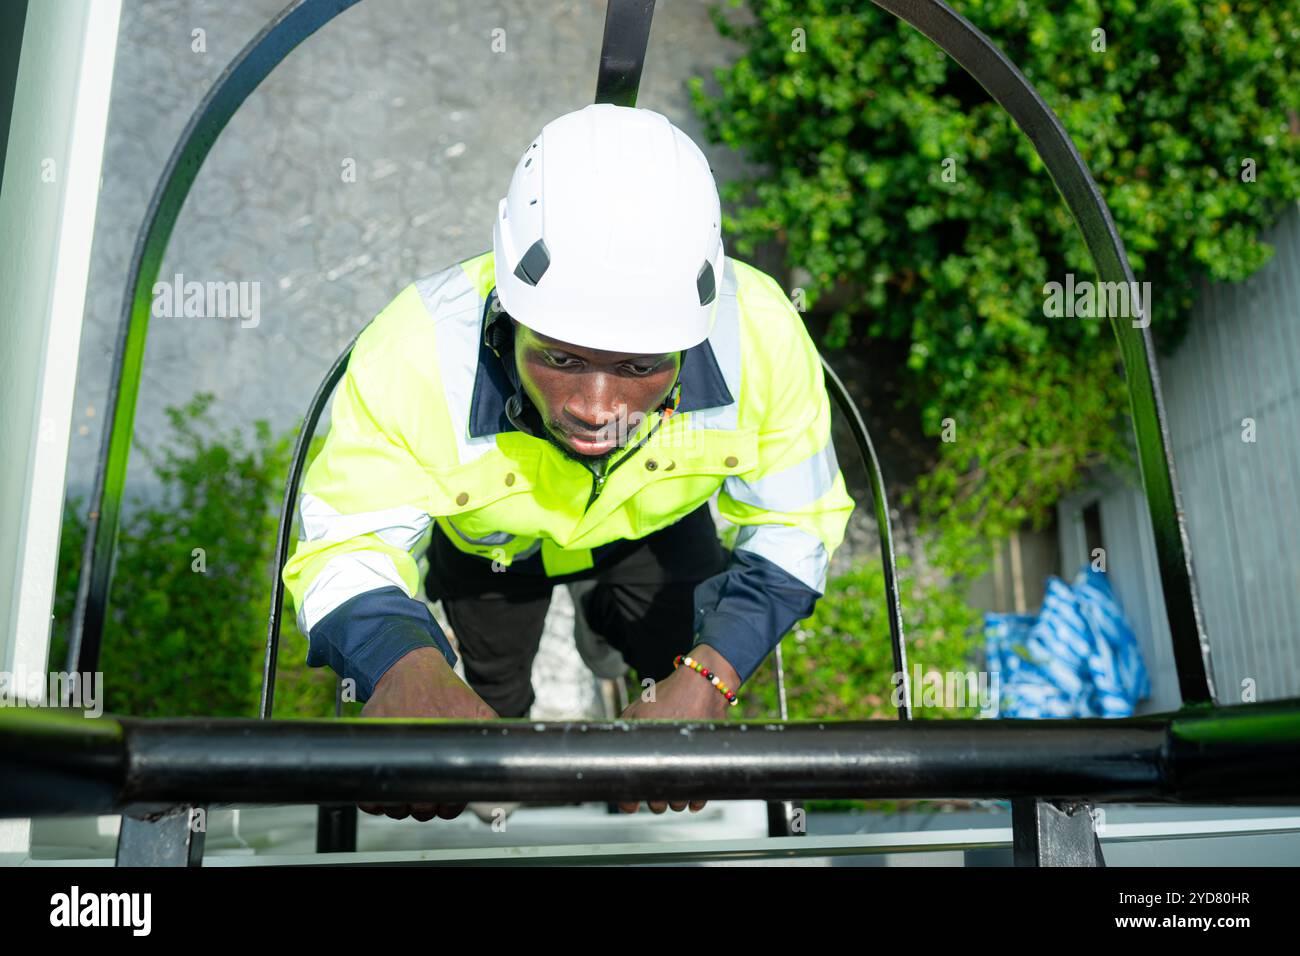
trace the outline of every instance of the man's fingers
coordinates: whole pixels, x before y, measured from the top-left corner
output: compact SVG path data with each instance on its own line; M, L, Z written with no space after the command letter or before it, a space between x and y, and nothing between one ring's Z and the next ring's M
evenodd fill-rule
M406 819L409 815L420 822L428 822L436 817L449 820L458 817L466 808L468 804L440 804L422 803L409 805L399 804L356 804L359 810L377 816L383 815L397 820Z
M422 822L426 822L436 817L449 820L458 817L467 807L467 803L455 804L422 804L402 805L356 804L360 811L373 815L385 815L393 819L406 819L409 815ZM687 810L695 814L706 807L708 801L700 800L689 801L653 801L648 804L650 810L656 814L662 814L670 808L676 812ZM640 808L640 802L626 801L617 804L620 811L626 813L637 813Z
M448 820L457 818L467 807L467 803L451 804L357 804L358 809L366 813L377 816L384 815L396 820L405 819L409 816L421 822L428 822L436 817ZM654 814L664 814L670 806L672 810L679 812L689 808L690 812L697 812L706 806L707 801L652 801L647 804ZM641 802L618 802L618 808L622 813L638 813Z
M648 802L649 809L656 814L665 813L671 805L672 810L680 812L689 809L690 812L697 812L701 810L707 805L707 801L701 800L692 800L688 801L654 801ZM631 813L639 811L640 803L624 802L618 802L619 811Z

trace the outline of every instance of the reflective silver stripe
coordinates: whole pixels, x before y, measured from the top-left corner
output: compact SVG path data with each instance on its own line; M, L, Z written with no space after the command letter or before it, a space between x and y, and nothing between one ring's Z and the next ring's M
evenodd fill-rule
M737 426L737 419L741 398L741 350L737 282L733 260L725 255L723 279L720 289L715 320L708 340L726 384L734 400L731 404L710 409L699 409L689 413L692 427L700 428L734 430Z
M734 500L768 511L788 513L802 510L817 501L832 489L838 472L838 465L833 441L829 439L823 449L795 465L748 483L736 476L728 476L724 482L724 492Z
M496 447L495 435L469 438L469 419L473 388L477 372L481 323L485 303L463 268L458 265L417 281L415 285L427 310L434 321L439 367L445 399L457 445L460 465L467 464Z
M448 525L452 527L460 538L471 545L481 545L498 546L503 545L515 539L516 535L504 532L494 532L481 538L471 538L465 534L447 517L445 519ZM538 536L527 548L515 555L512 560L522 560L537 552L541 547L542 539Z
M305 593L297 615L298 626L304 635L309 635L311 629L330 612L349 599L367 591L390 586L398 586L409 597L410 593L391 557L386 553L374 551L358 551L344 554L329 561L315 577Z
M812 534L791 526L766 524L741 526L734 549L751 551L769 560L820 594L825 592L829 558L823 543Z
M450 518L446 516L445 520L461 539L470 544L477 545L499 545L507 543L515 538L514 534L503 532L493 532L481 538L471 538L453 523Z
M406 505L376 511L351 514L341 513L322 499L310 493L304 493L300 499L299 512L301 529L300 540L311 541L342 542L365 534L373 533L386 543L408 552L416 545L431 522L432 518L418 507Z

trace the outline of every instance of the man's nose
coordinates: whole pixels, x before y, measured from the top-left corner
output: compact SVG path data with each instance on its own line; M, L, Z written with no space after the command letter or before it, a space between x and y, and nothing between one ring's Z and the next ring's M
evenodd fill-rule
M593 433L605 427L617 417L620 403L610 383L610 377L602 374L594 376L587 380L576 394L572 395L564 408L576 426Z

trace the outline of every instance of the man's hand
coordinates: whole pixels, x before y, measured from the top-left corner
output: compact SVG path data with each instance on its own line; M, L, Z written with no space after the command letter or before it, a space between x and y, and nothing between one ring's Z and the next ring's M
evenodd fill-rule
M697 719L724 720L731 705L716 687L697 672L683 664L667 678L654 686L654 702L645 702L639 697L630 704L621 715L621 719ZM738 673L722 655L707 645L700 644L687 654L714 674L730 689L736 693L740 682ZM689 806L690 812L697 812L705 807L707 800L684 801L649 801L649 808L656 814L664 813L670 805L675 812L684 810ZM619 802L620 811L632 813L639 811L639 802Z
M369 718L427 718L496 719L500 716L459 678L438 649L423 646L404 655L382 676L362 710L362 716ZM468 804L452 804L357 804L362 811L376 815L384 814L394 819L403 819L410 815L421 821L431 820L434 816L451 820L462 813Z

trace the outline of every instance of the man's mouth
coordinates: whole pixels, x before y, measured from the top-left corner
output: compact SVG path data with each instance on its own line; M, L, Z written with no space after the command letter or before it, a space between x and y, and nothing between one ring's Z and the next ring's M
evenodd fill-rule
M566 431L560 431L566 443L576 451L582 454L592 456L605 454L614 449L617 443L615 438L600 435L590 436L584 436Z

